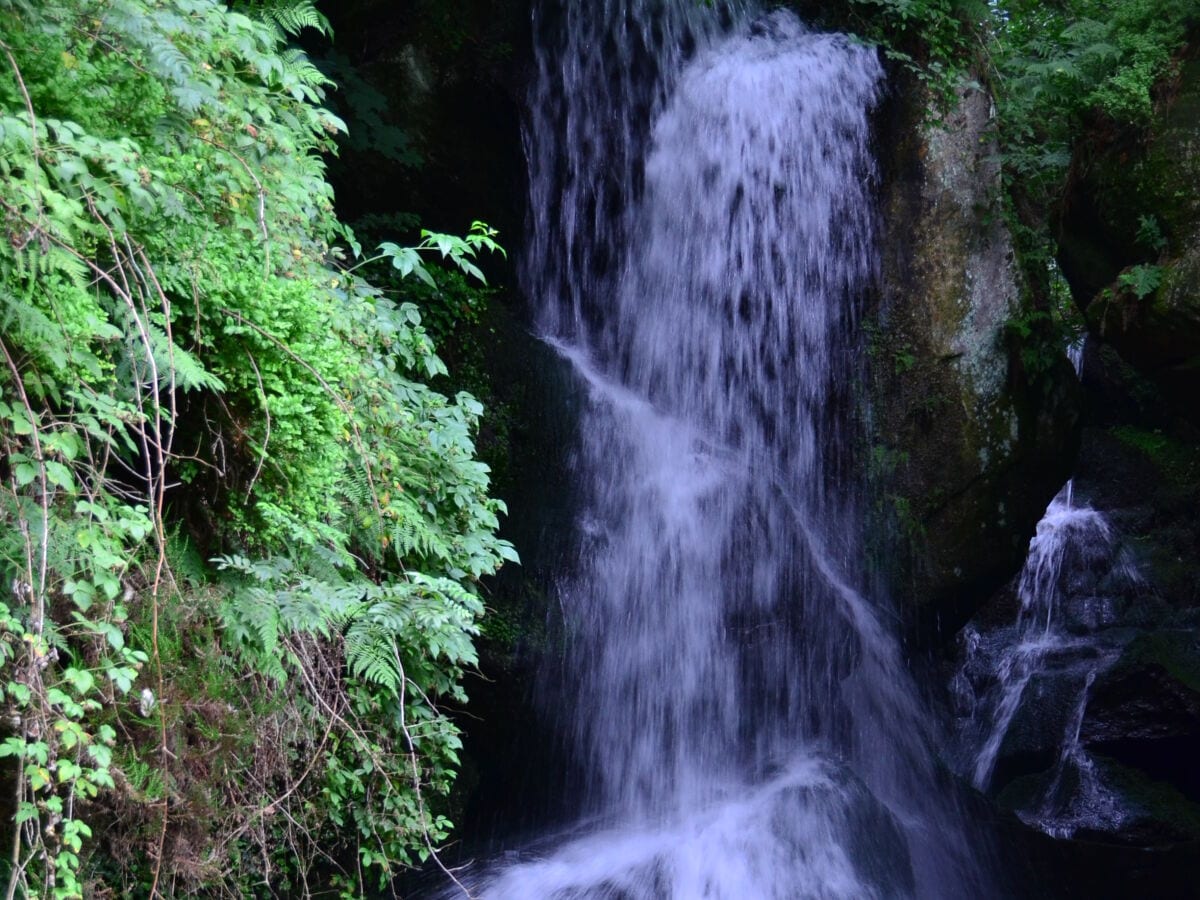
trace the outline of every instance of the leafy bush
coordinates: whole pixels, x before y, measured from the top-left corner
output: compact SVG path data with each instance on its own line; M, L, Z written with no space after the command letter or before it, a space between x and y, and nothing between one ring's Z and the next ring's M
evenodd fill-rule
M1149 124L1153 108L1153 88L1170 70L1174 56L1182 46L1189 22L1197 14L1189 0L1073 0L1065 4L1048 5L1019 0L1004 0L997 7L994 35L989 45L1008 170L1034 195L1053 199L1061 187L1073 145L1088 124L1099 116L1117 126Z
M853 5L866 14L860 25L864 35L881 46L884 56L912 74L917 80L929 86L943 110L954 102L957 90L968 82L979 36L984 33L991 13L991 6L978 0L852 0Z
M430 804L452 777L459 737L436 706L439 697L458 696L481 606L474 584L515 553L494 535L502 505L488 498L488 472L475 458L472 436L482 408L467 394L447 399L425 383L444 370L414 306L388 299L343 263L359 247L335 217L321 159L343 125L321 106L325 79L285 38L285 31L324 25L310 3L259 4L253 17L211 0L0 1L4 76L0 76L0 385L0 510L11 526L0 532L0 567L11 596L0 609L0 659L8 716L0 757L11 759L17 794L8 893L81 897L90 879L126 893L246 892L264 880L285 893L323 866L348 891L430 852L449 826ZM427 234L419 246L380 248L399 273L428 277L422 258L437 255L471 274L477 251L495 248L491 231L477 224L466 238Z

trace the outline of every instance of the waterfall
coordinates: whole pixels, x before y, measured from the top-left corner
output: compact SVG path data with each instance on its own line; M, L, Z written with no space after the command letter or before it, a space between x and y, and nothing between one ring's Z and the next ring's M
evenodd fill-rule
M1127 814L1116 795L1104 785L1101 774L1079 739L1090 693L1097 676L1114 665L1130 635L1116 627L1115 594L1137 588L1142 579L1135 565L1119 547L1117 536L1103 513L1076 501L1073 478L1058 492L1038 524L1017 584L1018 612L1014 623L985 631L970 625L964 630L964 660L951 685L965 714L959 732L962 766L978 789L988 790L1005 743L1033 684L1052 694L1060 684L1072 701L1052 769L1038 778L1040 786L1016 812L1023 821L1055 837L1070 838L1083 827L1105 832L1119 828ZM1086 343L1080 339L1066 348L1078 376L1082 371Z
M830 37L804 34L794 18L777 15L699 55L683 71L654 123L644 165L644 193L629 224L625 260L603 320L584 335L553 334L590 388L578 464L591 536L566 595L576 624L571 661L589 712L574 723L588 756L598 806L644 815L698 802L739 771L773 765L798 723L819 704L813 738L838 728L830 713L838 672L820 653L860 601L843 579L856 558L847 485L827 476L845 455L844 397L852 372L847 322L871 272L871 215L867 194L866 113L880 75L872 52ZM805 660L795 648L802 627L813 649Z
M1037 805L1017 811L1022 820L1057 838L1071 838L1082 827L1105 831L1118 829L1129 816L1122 799L1105 785L1097 766L1081 743L1080 734L1091 689L1098 671L1094 667L1088 673L1074 710L1063 736L1059 756L1049 783Z
M1023 821L1055 837L1070 837L1083 828L1102 832L1117 829L1127 815L1079 739L1093 682L1115 664L1130 636L1127 629L1117 628L1117 596L1136 590L1141 578L1132 561L1120 550L1118 538L1104 514L1076 500L1074 482L1068 482L1053 500L1038 525L1017 585L1018 610L1015 622L984 630L970 624L964 632L965 658L951 685L964 712L959 735L961 767L980 790L994 790L994 775L1007 743L1021 740L1012 736L1023 709L1033 710L1038 731L1053 733L1056 716L1064 722L1053 765L1047 772L1033 774L1036 786L1015 811ZM1035 758L1046 753L1040 745L1036 749L1013 750L1011 755Z
M1031 680L1051 670L1075 666L1085 694L1097 670L1116 659L1112 650L1097 657L1091 635L1071 633L1061 608L1079 593L1074 583L1083 573L1103 567L1114 555L1114 538L1107 520L1093 508L1073 504L1073 482L1069 482L1052 501L1038 526L1018 582L1019 609L1016 623L1004 637L983 649L978 631L971 634L970 665L987 667L994 673L995 685L973 710L972 721L983 739L978 741L971 772L973 783L982 790L988 787L1002 745Z
M1054 764L1048 772L1035 775L1037 790L1015 811L1022 820L1054 837L1068 838L1084 827L1103 832L1118 829L1127 814L1116 795L1104 785L1101 774L1079 739L1090 693L1097 676L1115 665L1130 634L1118 627L1117 596L1137 589L1142 579L1132 560L1120 548L1117 534L1103 513L1076 499L1073 478L1055 496L1038 525L1017 583L1018 611L1014 622L985 630L969 624L963 633L964 657L950 687L964 713L958 733L960 767L979 790L990 790L997 765L1023 706L1054 706L1043 697L1028 698L1030 691L1074 697L1063 713L1064 725ZM1077 375L1082 375L1086 345L1082 337L1065 348ZM1045 710L1038 714L1040 729L1052 727L1053 715Z
M521 862L470 875L483 898L529 898L844 898L987 895L976 879L962 822L935 770L926 717L903 665L886 605L866 591L855 445L856 317L877 268L868 115L882 87L877 53L842 36L810 32L789 12L762 14L736 4L600 0L541 7L535 16L538 67L525 141L531 180L531 233L523 274L542 336L568 362L587 395L573 465L581 498L577 558L558 587L566 634L563 660L545 693L588 777L577 800L582 823L575 833L521 853Z

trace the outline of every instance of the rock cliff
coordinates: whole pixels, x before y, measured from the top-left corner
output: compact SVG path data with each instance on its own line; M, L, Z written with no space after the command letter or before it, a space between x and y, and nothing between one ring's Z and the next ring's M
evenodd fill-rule
M937 107L923 90L900 81L880 128L882 251L881 294L865 325L870 363L872 470L882 493L881 508L908 538L908 553L896 586L903 602L924 614L955 622L1019 567L1034 526L1048 502L1067 477L1073 456L1077 422L1075 378L1061 350L1039 350L1027 326L1034 310L1002 212L992 104L988 95L977 89L962 90L954 107L933 121L924 117Z

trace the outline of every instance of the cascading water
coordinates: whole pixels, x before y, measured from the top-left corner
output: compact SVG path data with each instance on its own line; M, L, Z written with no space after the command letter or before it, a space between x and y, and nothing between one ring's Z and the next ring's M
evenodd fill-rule
M951 685L964 714L959 736L963 769L978 789L988 791L1005 744L1024 705L1031 704L1029 693L1060 694L1074 699L1062 708L1064 724L1054 764L1034 797L1016 810L1021 819L1055 837L1069 837L1082 828L1111 832L1120 826L1123 813L1115 796L1106 789L1093 762L1079 741L1090 691L1097 675L1115 664L1129 635L1117 627L1116 595L1141 581L1134 564L1120 552L1116 534L1103 514L1076 499L1074 481L1069 481L1052 501L1038 526L1017 584L1018 613L1013 624L982 630L970 625L963 631L964 660ZM1067 350L1077 372L1082 368L1082 341ZM1053 717L1047 712L1040 713L1044 728ZM1035 696L1032 704L1052 705Z
M970 776L979 789L987 789L1001 747L1031 679L1050 671L1071 667L1085 692L1096 672L1116 659L1115 647L1099 654L1091 635L1074 633L1066 627L1068 616L1061 608L1073 600L1100 602L1090 591L1081 596L1073 582L1080 574L1099 569L1112 561L1114 542L1110 526L1101 514L1086 505L1074 505L1073 484L1069 482L1051 503L1038 526L1018 583L1019 613L1014 626L994 635L986 646L978 630L967 633L969 667L988 667L994 674L995 685L973 710L973 723L979 735ZM959 689L969 689L969 676L966 669L959 674Z
M883 76L875 52L841 37L809 32L788 12L759 16L735 4L707 10L693 0L609 2L543 8L534 21L542 49L527 141L534 221L525 277L543 335L570 363L588 393L574 465L583 498L578 560L559 590L568 635L561 681L549 690L590 779L579 801L584 831L520 864L482 874L474 883L484 898L744 898L948 896L980 895L961 822L935 773L922 709L878 608L864 596L852 421L856 304L871 285L875 267L868 118Z

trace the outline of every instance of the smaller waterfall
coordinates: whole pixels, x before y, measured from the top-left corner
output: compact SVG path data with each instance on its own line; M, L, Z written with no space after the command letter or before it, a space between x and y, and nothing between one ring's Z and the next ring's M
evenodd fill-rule
M1054 837L1071 838L1080 825L1085 823L1094 828L1113 830L1120 827L1127 815L1118 797L1104 785L1096 765L1080 742L1080 735L1089 697L1097 672L1093 669L1088 675L1064 735L1059 757L1049 785L1043 793L1041 803L1034 808L1018 812L1023 821L1040 829Z
M1141 583L1137 569L1120 549L1118 536L1104 514L1077 500L1074 481L1069 481L1052 501L1038 525L1016 587L1016 620L993 628L970 624L962 632L963 660L950 688L961 714L959 769L979 790L996 791L997 768L1006 757L1016 760L1007 776L1037 768L1039 759L1053 758L1036 789L1015 810L1025 822L1055 837L1070 837L1082 827L1108 831L1120 826L1122 813L1114 795L1107 790L1080 737L1092 685L1119 657L1129 635L1117 627L1119 598ZM1067 350L1078 372L1082 361L1082 341ZM1062 734L1056 746L1049 746L1046 734Z
M1089 507L1073 505L1073 482L1068 483L1050 505L1037 528L1018 585L1019 611L1014 625L987 636L969 626L967 634L967 661L955 684L959 691L970 690L970 671L991 670L995 684L975 707L972 724L983 734L970 771L971 780L980 790L988 787L1001 747L1032 679L1055 670L1073 669L1084 680L1115 660L1116 649L1096 655L1096 641L1086 629L1081 635L1066 627L1070 612L1063 609L1074 601L1083 602L1079 612L1099 625L1104 623L1103 597L1079 596L1081 587L1086 591L1087 574L1105 568L1115 550L1112 529L1102 515Z

